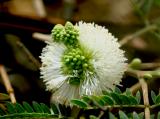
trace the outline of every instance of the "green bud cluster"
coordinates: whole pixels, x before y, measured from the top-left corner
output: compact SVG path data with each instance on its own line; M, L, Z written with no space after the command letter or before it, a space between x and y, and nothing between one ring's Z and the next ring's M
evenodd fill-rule
M61 68L63 73L70 76L68 79L69 84L75 85L79 85L81 81L83 81L85 78L85 72L88 71L93 72L94 69L89 60L91 59L92 55L92 53L84 51L84 49L80 47L79 42L78 44L79 33L78 29L72 23L68 22L66 22L65 26L58 24L53 28L52 33L52 37L54 41L54 42L61 43L63 43L66 47L67 45L67 49L63 54L61 62L62 62L62 66Z
M64 26L60 25L62 24L59 24L55 25L55 26L52 31L52 38L53 38L55 42L59 42L64 40L63 39L65 32Z
M79 34L77 29L76 28L72 23L68 22L66 22L65 26L63 26L59 24L58 24L53 28L52 33L52 38L53 38L55 42L61 42L68 46L73 46L77 45L78 38Z
M89 68L89 62L88 64L89 60L88 62L89 59L84 56L82 51L78 48L74 49L72 49L63 56L63 61L66 66L70 68L69 69L81 71L81 70L85 70Z
M74 49L70 49L64 54L62 59L63 65L63 71L65 71L68 75L68 73L72 75L75 75L75 77L70 78L69 81L70 84L76 84L76 85L80 83L80 81L84 79L84 73L86 70L93 71L93 67L92 66L89 62L90 58L86 56L85 55L81 49L80 48L76 48ZM76 76L75 74L76 71Z

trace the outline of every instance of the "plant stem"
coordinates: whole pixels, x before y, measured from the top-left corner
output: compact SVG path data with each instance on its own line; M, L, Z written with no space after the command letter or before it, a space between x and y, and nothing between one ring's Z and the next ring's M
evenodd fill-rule
M8 74L7 73L3 65L0 65L0 73L2 77L2 79L4 83L4 85L10 97L12 103L16 103L16 99L14 93L14 91L9 80Z
M51 36L52 35L46 34L36 32L32 34L32 37L35 39L46 42L46 41L51 42L52 39Z
M25 52L23 53L27 53L26 54L30 60L31 61L32 61L37 68L38 70L41 65L40 63L32 54L25 46L22 42L18 41L16 42L19 47Z
M140 69L154 69L160 67L160 62L152 62L150 63L142 63L140 67Z
M75 118L79 118L78 117L80 111L80 108L79 108L75 106L73 106L71 114L71 117Z
M159 78L160 76L160 70L148 71L143 71L130 68L128 68L126 72L127 75L131 76L136 78L143 77L144 74L148 73L152 75L153 79L151 80L149 80L145 83L149 82L154 81L155 78ZM130 87L129 91L130 90L133 94L137 92L137 90L139 90L141 86L140 82L139 82L135 84L131 87Z
M130 35L126 36L119 41L119 42L121 45L121 47L136 37L141 35L147 32L152 31L157 29L157 27L154 23L153 25L150 25L143 28L138 31L137 31L134 33Z
M148 91L148 87L146 81L145 82L144 78L140 78L139 81L141 85L142 88L143 98L145 109L144 111L145 115L145 119L150 119L150 115L149 102Z

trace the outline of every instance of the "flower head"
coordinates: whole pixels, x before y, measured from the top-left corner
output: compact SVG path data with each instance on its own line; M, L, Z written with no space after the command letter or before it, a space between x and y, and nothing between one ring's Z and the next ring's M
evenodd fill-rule
M119 49L120 46L116 39L106 28L96 25L93 23L88 23L80 22L74 26L68 21L65 26L60 25L56 25L52 30L53 42L50 43L43 49L41 57L42 63L41 72L41 76L46 84L48 90L54 92L51 100L58 102L62 104L68 105L70 100L73 98L79 98L84 95L98 95L102 94L103 89L109 91L114 89L115 85L119 85L123 74L125 70L126 62L125 64L126 59L124 56L124 51Z

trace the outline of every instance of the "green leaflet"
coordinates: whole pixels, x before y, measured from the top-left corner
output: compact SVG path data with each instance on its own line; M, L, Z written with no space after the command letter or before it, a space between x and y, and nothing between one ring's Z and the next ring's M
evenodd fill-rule
M136 95L136 99L138 103L139 105L141 100L141 95L139 91L137 91Z
M140 118L136 112L133 112L133 119L140 119Z
M156 95L154 91L151 91L151 97L153 102L156 103Z
M158 95L155 100L155 103L158 104L160 103L160 95Z
M27 112L31 113L34 112L34 111L30 105L26 102L23 102L23 106Z
M126 114L122 111L119 111L119 115L120 119L129 119Z
M101 99L104 101L105 105L114 105L114 100L110 97L106 95L102 95L104 96L101 96Z
M42 113L43 113L43 109L41 107L37 102L33 101L32 104L35 111L35 112Z
M89 105L87 103L81 100L76 99L72 99L71 102L72 104L77 106L81 108L85 108Z

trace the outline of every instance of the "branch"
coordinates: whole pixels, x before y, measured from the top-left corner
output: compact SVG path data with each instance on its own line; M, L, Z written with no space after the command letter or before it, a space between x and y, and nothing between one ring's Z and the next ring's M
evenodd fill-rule
M154 81L155 78L159 78L160 76L160 70L148 71L143 71L137 70L130 68L129 67L125 73L130 76L137 78L142 77L146 74L151 74L153 78L152 80L147 80L146 84L147 83L150 81ZM133 94L137 92L137 89L138 91L141 87L141 85L139 81L138 83L137 83L131 87L130 87L129 91L130 90Z
M10 97L12 103L16 103L15 94L14 96L14 91L9 80L9 78L5 69L3 65L0 65L0 74L1 74L4 85Z
M147 32L152 31L157 29L157 27L154 23L153 25L146 26L146 27L141 29L138 31L136 31L136 32L121 39L119 42L121 45L121 47L126 44L130 41L136 37L141 35Z
M149 102L148 91L148 87L146 81L145 82L144 78L140 78L139 81L141 85L142 88L143 98L145 108L144 112L145 110L145 119L150 119L150 115Z
M31 53L25 46L22 42L18 41L16 43L24 52L25 54L26 52L27 57L28 55L29 60L33 62L35 66L39 69L39 67L42 65L40 63Z
M51 35L48 34L44 34L36 32L32 34L32 36L33 38L38 40L42 41L46 42L44 41L49 41L50 43L51 39Z
M138 109L136 108L140 109L144 109L146 107L143 105L106 105L108 106L104 106L102 110L112 109L115 108L119 108L117 109L122 108L120 109L125 108L134 108ZM87 109L95 109L100 107L87 107Z
M140 69L155 69L159 67L160 67L160 62L153 62L149 63L143 63L140 65Z

